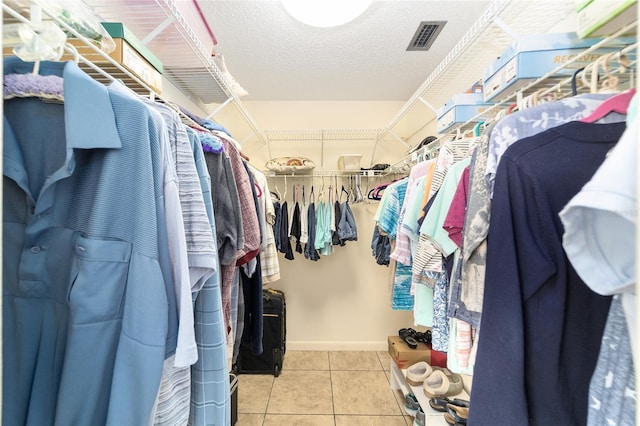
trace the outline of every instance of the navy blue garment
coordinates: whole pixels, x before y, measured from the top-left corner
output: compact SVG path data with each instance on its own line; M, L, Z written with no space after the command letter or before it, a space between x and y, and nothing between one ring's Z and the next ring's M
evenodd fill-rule
M475 367L468 424L472 426L521 425L586 425L590 380L595 368L611 299L594 293L579 277L566 257L562 245L563 226L557 214L594 174L625 129L624 123L608 124L594 124L571 122L517 142L506 150L497 170L488 239L486 282L477 356Z
M336 230L332 231L332 245L336 245L345 246L344 242L341 241L339 236L337 222L339 222L339 218L341 217L341 209L339 201L336 200L334 204L334 214L336 222Z
M262 342L263 330L263 309L262 286L262 279L260 258L259 254L256 258L256 268L254 272L251 276L247 275L243 267L240 268L240 281L244 298L244 332L242 337L246 343L250 343L252 352L257 355L261 354L263 350ZM254 177L246 162L243 163L250 180L254 202L256 209L256 215L259 210L256 188Z
M256 256L257 265L255 271L250 278L245 272L245 269L241 267L240 270L242 289L244 300L244 323L242 337L243 343L250 343L251 349L253 354L258 355L262 354L263 350L262 340L263 334L263 307L262 284L260 255Z
M301 222L300 207L298 202L296 202L294 208L292 217L291 232L291 236L295 238L295 251L302 254L302 246L300 242L301 234Z
M279 231L280 241L281 245L280 252L285 254L285 259L292 260L294 259L293 251L291 245L289 237L289 231L288 208L287 201L283 201L281 208L281 215Z
M314 261L318 261L320 257L315 247L316 221L316 216L315 203L311 202L308 208L308 240L305 245L304 254L305 258Z
M419 230L426 216L430 210L439 191L438 189L433 195L427 202L425 206L423 208L424 215L418 218L418 228Z
M380 265L388 266L390 263L390 252L391 254L390 240L388 236L380 234L378 226L375 226L374 229L371 246L373 255L376 259L376 263Z
M276 249L279 253L282 246L281 242L280 233L281 220L282 220L281 206L278 201L274 201L275 220L273 226L274 237Z

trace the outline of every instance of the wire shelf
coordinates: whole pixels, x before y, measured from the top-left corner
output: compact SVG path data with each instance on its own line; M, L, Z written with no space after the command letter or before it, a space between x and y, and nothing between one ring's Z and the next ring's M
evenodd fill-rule
M548 32L552 28L565 19L575 7L574 0L554 1L546 1L494 0L483 14L404 105L381 134L380 140L396 126L414 107L422 98L435 107L442 105L456 93L465 93L481 76L478 70L495 60L514 40L514 36ZM415 136L416 132L410 136Z
M232 99L246 124L260 141L265 142L262 133L234 90L205 47L178 9L176 0L84 0L103 21L121 22L140 38L144 44L162 60L164 70L163 74L167 79L190 99L205 106L203 109L211 109Z
M382 129L322 129L318 130L264 130L265 136L269 142L294 141L359 141L376 140L382 131Z

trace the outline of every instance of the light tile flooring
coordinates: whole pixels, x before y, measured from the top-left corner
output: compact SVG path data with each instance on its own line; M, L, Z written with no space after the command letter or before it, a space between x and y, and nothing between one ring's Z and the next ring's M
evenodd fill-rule
M276 378L272 375L240 375L238 379L238 421L235 426L412 426L413 418L404 413L404 397L400 391L391 390L389 380L389 356L387 352L364 351L289 351L285 355L284 366L280 376ZM431 410L427 417L426 426L448 426L441 414Z

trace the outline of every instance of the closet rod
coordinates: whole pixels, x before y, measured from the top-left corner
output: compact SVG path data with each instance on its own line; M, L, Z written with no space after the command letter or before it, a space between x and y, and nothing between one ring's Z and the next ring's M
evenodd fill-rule
M262 172L269 178L295 178L318 177L347 177L354 176L375 177L383 175L381 170L365 170L354 172L350 172L342 170L327 170L304 173L297 173L293 172L289 173L278 173L268 170Z
M570 83L574 77L568 77L556 83L554 86L552 86L536 94L539 96L543 96L553 92ZM638 43L634 43L620 50L619 54L626 54L630 52L638 47ZM628 67L632 67L637 64L637 60L631 60Z

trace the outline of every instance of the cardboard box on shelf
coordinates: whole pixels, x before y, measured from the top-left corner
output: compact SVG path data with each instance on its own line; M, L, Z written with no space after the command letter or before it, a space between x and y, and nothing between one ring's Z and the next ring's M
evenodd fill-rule
M108 55L115 61L146 84L158 94L162 94L162 78L163 66L161 61L147 48L139 41L133 33L120 23L101 23L112 37L115 43L115 49ZM138 84L129 80L102 56L79 39L71 38L66 40L75 47L81 55L117 78L122 78L127 85L131 84L135 90ZM69 60L73 57L67 53L60 60Z
M398 336L388 336L388 348L390 356L400 369L404 369L417 362L424 361L434 366L446 367L447 361L447 354L445 353L433 350L431 346L421 342L418 342L418 346L416 349L412 349Z

